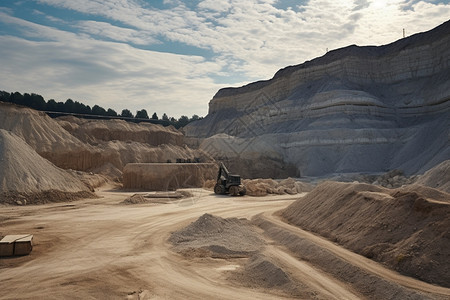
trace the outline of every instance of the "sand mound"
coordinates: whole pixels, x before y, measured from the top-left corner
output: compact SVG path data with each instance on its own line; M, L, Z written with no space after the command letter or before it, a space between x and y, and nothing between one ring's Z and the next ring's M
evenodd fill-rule
M12 132L16 135L20 137L37 152L40 154L45 153L50 153L59 151L84 150L89 149L86 145L61 127L57 122L46 115L45 113L7 103L0 102L0 128L5 129Z
M273 240L290 250L292 254L300 260L305 261L317 268L322 270L343 282L345 282L354 289L368 299L389 299L393 300L402 299L429 299L423 294L404 287L394 282L389 281L355 265L323 247L308 239L301 237L278 225L266 220L262 216L257 216L252 220L257 226L264 230L264 233ZM313 291L309 295L307 294L308 288L304 287L300 290L304 293L298 298L303 299L328 299L331 297L322 297Z
M241 285L252 288L263 288L268 290L272 293L277 293L292 296L301 296L300 298L304 299L309 298L308 292L300 293L305 287L300 288L300 284L293 281L287 273L271 258L261 254L254 254L244 266L243 269L231 272L228 279Z
M229 218L225 219L207 214L203 214L200 218L183 229L177 231L172 234L169 240L174 246L175 251L189 257L205 257L220 258L247 257L259 250L264 246L264 242L253 229L249 221L245 219Z
M260 179L246 179L242 181L243 184L246 188L246 195L253 196L265 196L271 194L279 194L277 195L289 194L293 195L299 193L308 192L312 190L314 186L308 183L297 181L293 178L289 178L279 181L279 182L272 179ZM213 190L216 182L215 180L207 180L202 187L209 190Z
M433 168L426 172L418 179L416 183L438 189L448 193L450 193L450 160L446 160Z
M51 201L58 201L61 197L66 200L79 197L92 196L87 186L83 184L80 180L73 175L59 168L40 156L27 144L22 139L11 132L0 129L0 179L2 196L0 200L0 203L13 203L19 201L23 204L27 204ZM17 196L19 200L14 200Z
M145 198L144 195L140 194L135 194L127 198L123 201L120 203L127 204L138 204L147 203L148 201L149 200Z
M247 195L254 196L265 196L269 194L280 194L278 195L289 194L293 195L299 193L308 192L312 190L313 186L307 183L300 182L295 180L296 179L288 178L278 182L272 179L263 179L243 180L243 184L244 184L247 190Z
M40 155L59 167L64 169L87 170L90 168L101 166L103 162L106 158L105 155L91 146L82 142L64 129L55 121L42 112L35 111L35 110L14 105L0 102L0 128L10 131L20 137Z
M449 287L450 279L449 265L450 249L450 237L448 229L450 225L450 206L444 202L436 202L429 198L432 194L428 192L427 196L403 189L391 190L376 186L365 184L326 182L318 186L306 196L298 200L282 211L282 215L287 221L305 229L315 232L340 244L351 250L383 263L407 275L429 282Z

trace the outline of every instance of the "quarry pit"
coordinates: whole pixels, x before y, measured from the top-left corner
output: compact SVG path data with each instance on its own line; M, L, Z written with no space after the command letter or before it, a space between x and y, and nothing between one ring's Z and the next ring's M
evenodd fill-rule
M210 103L210 114L178 130L174 127L112 119L86 119L69 116L53 119L43 112L11 103L0 102L0 256L0 299L359 299L450 299L450 124L450 50L449 21L434 29L381 47L351 46L331 51L319 58L280 70L273 79L218 91ZM247 192L241 198L217 193L213 190L221 161L225 163L232 173L241 175Z

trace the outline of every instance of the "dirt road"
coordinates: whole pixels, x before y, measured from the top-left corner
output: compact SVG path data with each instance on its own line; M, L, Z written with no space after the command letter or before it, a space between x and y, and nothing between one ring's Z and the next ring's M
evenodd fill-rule
M181 200L169 200L165 203L125 205L119 203L132 194L113 191L102 191L98 193L104 198L86 200L69 203L19 207L0 207L0 234L34 233L34 249L29 256L14 258L0 258L0 299L186 299L190 298L221 299L273 299L279 297L269 294L267 290L246 288L226 279L230 271L238 268L245 261L204 258L189 260L171 251L167 240L172 232L185 226L205 213L226 217L250 218L261 213L272 222L280 222L271 214L293 202L299 196L271 196L262 198L217 196L205 190L193 190L194 197ZM357 299L365 297L348 284L306 262L299 260L282 246L270 241L265 252L279 261L293 278L303 282L318 299ZM361 263L383 276L386 271L386 280L402 281L379 265L362 261ZM435 298L440 299L444 295L450 296L450 289L440 289ZM340 253L339 247L325 243L321 246ZM417 281L404 280L403 284L413 288ZM286 225L289 230L295 230Z

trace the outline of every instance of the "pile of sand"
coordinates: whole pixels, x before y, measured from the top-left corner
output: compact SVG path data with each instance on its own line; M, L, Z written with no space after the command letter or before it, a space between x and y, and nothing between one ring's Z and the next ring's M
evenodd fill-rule
M265 196L269 194L277 194L279 195L288 194L292 195L305 192L310 192L313 188L313 186L307 183L301 182L291 178L287 178L279 182L272 179L263 179L243 180L243 184L245 185L247 191L247 195L254 196Z
M228 279L241 285L252 288L262 288L274 293L282 295L294 296L303 299L308 299L311 295L308 290L308 287L300 285L300 283L294 281L274 260L269 257L262 254L256 254L249 258L249 259L242 269L239 269L230 273Z
M413 192L406 189L399 189L393 190L366 184L324 182L318 186L306 196L298 200L282 211L282 215L287 221L304 229L315 232L355 252L383 263L402 273L428 282L450 287L449 259L450 255L450 237L448 228L450 228L450 206L448 201L450 195L441 192L433 193L428 189L423 189L424 195L418 190ZM439 199L429 198L434 195L438 195Z
M433 168L424 173L415 183L438 189L447 193L450 193L450 160L446 160Z
M42 112L8 103L0 102L0 128L5 129L12 132L16 135L20 137L37 152L42 155L44 153L51 153L63 151L69 152L73 151L92 150L92 149L65 130L54 120Z
M145 198L144 195L140 194L135 194L127 198L120 203L124 204L138 204L147 203L148 201L149 200Z
M293 178L289 178L279 181L271 179L258 179L246 179L241 182L246 187L246 195L253 196L266 196L270 194L277 194L279 195L288 194L292 195L311 191L314 186L308 183L297 181ZM210 190L213 190L216 182L215 180L207 180L204 185L203 188Z
M0 203L15 203L20 205L50 202L55 201L64 201L76 199L82 197L91 197L93 196L88 187L72 174L57 167L39 155L22 139L13 133L0 128L0 183L1 192Z
M235 258L238 257L249 257L264 246L264 242L253 228L249 221L245 219L229 218L225 219L208 214L204 214L197 220L186 227L173 233L169 239L173 245L175 251L189 257Z
M236 284L252 288L262 288L273 294L278 294L283 296L298 297L305 299L310 297L312 293L311 289L303 284L292 279L288 273L284 271L277 261L261 253L266 247L264 240L247 219L229 218L225 219L207 214L203 214L200 218L183 229L173 233L169 239L174 246L175 251L189 258L196 257L207 257L224 259L237 258L245 258L243 265L232 271L227 271L227 279Z
M47 116L45 113L11 104L0 102L0 128L5 129L20 137L40 155L59 167L66 169L71 169L87 171L90 168L101 166L105 160L110 159L105 154L91 146L82 142L64 129L54 120Z

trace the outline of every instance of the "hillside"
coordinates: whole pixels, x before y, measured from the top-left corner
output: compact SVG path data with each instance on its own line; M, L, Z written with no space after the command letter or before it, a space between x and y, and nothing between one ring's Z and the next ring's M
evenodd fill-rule
M209 104L209 114L202 120L189 124L185 129L187 140L216 157L232 162L238 160L242 166L252 165L261 161L287 169L290 176L319 176L337 173L367 172L376 173L400 168L407 174L422 173L450 157L450 150L448 137L450 125L450 53L450 20L433 30L408 37L387 45L378 47L372 46L359 47L354 45L331 51L322 57L278 71L272 79L253 83L239 88L226 88L218 91ZM264 166L253 169L253 176L275 176L266 172ZM235 171L246 172L245 167Z

